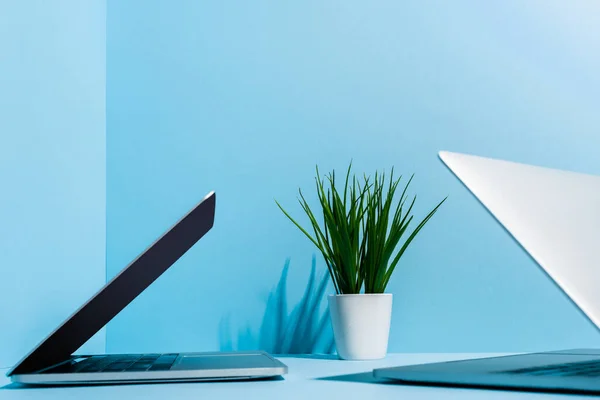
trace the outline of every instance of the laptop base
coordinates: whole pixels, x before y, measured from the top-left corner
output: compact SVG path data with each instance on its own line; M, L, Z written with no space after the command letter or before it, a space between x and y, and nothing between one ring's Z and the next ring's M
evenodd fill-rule
M13 374L10 379L16 383L32 385L94 385L128 383L154 383L256 379L280 376L287 373L287 366L264 352L243 352L221 353L139 354L80 356L73 356L64 362L34 373L20 374Z
M549 392L578 393L600 393L600 349L578 349L572 350L517 355L436 363L378 369L373 371L374 377L395 380L401 383L424 385L472 387Z

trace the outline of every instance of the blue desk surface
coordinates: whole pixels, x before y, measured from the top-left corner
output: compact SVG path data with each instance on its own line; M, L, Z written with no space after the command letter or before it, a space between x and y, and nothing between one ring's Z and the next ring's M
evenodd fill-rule
M257 381L136 385L124 385L89 387L25 388L10 384L5 376L6 370L1 370L0 387L0 400L33 399L109 399L113 400L128 399L219 399L258 399L262 400L307 399L311 400L320 399L407 399L562 399L578 397L553 394L529 393L502 391L489 391L474 389L424 387L375 383L371 377L372 368L489 356L493 354L393 354L382 360L366 362L341 361L327 356L284 356L278 357L289 366L289 374L280 380L268 381Z

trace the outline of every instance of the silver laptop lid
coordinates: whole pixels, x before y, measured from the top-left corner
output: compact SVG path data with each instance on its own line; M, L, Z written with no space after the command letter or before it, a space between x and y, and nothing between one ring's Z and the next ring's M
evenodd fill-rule
M592 322L600 329L600 177L475 156L441 151L438 156L446 165L504 227Z

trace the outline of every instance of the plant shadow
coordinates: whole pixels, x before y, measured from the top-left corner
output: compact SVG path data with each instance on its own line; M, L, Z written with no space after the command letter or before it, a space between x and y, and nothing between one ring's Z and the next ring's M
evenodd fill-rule
M289 354L282 354L277 356L285 358L287 357L290 358L305 359L326 360L339 360L339 357L335 354L291 354L287 353Z
M263 350L273 354L312 354L316 353L330 355L335 353L335 347L328 308L321 312L321 305L330 276L325 272L319 279L316 272L316 259L313 255L310 275L307 286L299 303L288 314L287 287L287 279L290 262L289 258L285 263L278 283L268 296L258 335L254 334L249 323L243 328L238 330L235 343L231 331L229 317L222 318L219 327L220 351L249 350Z

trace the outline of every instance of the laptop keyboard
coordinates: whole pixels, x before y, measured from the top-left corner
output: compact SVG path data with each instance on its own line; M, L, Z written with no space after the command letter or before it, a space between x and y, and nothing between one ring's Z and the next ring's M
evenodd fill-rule
M170 369L179 354L170 353L172 354L145 354L123 355L106 355L92 356L71 365L71 372L78 373L105 372L129 372L152 371L165 371Z
M506 373L519 374L533 376L571 376L592 377L596 377L600 376L600 360L594 360L592 361L576 362L559 364L555 364L544 366L526 368L504 371Z

